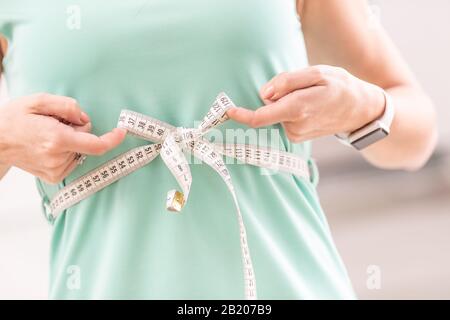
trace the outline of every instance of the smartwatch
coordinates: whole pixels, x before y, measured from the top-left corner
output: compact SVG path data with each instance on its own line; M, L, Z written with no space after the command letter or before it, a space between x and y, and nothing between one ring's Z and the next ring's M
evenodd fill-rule
M371 145L385 138L389 135L391 125L393 121L395 112L391 97L384 89L382 91L385 97L385 107L384 114L380 118L373 121L366 125L361 128L349 133L335 134L339 141L346 145L351 146L358 150L362 150Z

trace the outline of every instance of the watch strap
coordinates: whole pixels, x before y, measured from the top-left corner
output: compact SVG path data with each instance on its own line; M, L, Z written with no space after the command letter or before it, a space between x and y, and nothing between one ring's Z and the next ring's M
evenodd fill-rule
M389 135L391 126L395 115L395 110L390 96L385 90L381 89L384 95L385 99L385 109L383 115L379 118L369 123L361 128L354 131L350 133L341 133L335 135L340 142L348 146L352 146L359 150L360 150L372 144Z

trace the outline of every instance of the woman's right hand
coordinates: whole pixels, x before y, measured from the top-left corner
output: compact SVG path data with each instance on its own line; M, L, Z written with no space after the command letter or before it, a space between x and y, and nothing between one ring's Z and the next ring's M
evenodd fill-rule
M90 133L91 125L88 115L82 111L76 100L72 98L41 93L11 101L0 107L0 165L18 167L40 178L47 183L55 184L63 180L77 165L76 154L101 155L118 146L123 140L126 134L125 130L116 128L100 137Z

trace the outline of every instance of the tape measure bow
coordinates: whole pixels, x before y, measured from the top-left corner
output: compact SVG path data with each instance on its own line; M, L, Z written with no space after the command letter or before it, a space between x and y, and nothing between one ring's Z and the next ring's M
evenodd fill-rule
M241 255L244 269L245 295L246 299L256 299L256 282L248 245L245 226L229 172L222 156L232 157L244 163L270 169L278 170L310 179L308 162L296 155L279 150L254 145L213 143L203 137L207 132L228 120L227 111L235 106L229 97L221 92L197 129L191 128L176 127L156 119L128 110L123 110L119 116L118 127L126 129L129 134L154 143L132 149L109 161L72 182L57 192L48 207L48 213L53 220L63 211L125 176L148 164L159 155L176 179L182 191L172 190L167 193L166 206L169 211L180 212L187 201L192 183L192 178L189 164L185 156L185 152L189 152L212 168L221 176L232 196L235 205L240 232Z

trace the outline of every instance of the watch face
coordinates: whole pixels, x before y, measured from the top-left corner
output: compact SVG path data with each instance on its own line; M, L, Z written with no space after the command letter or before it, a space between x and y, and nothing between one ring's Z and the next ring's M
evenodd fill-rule
M384 138L389 134L387 131L382 128L379 128L361 137L356 140L351 142L351 143L357 150L361 150Z

